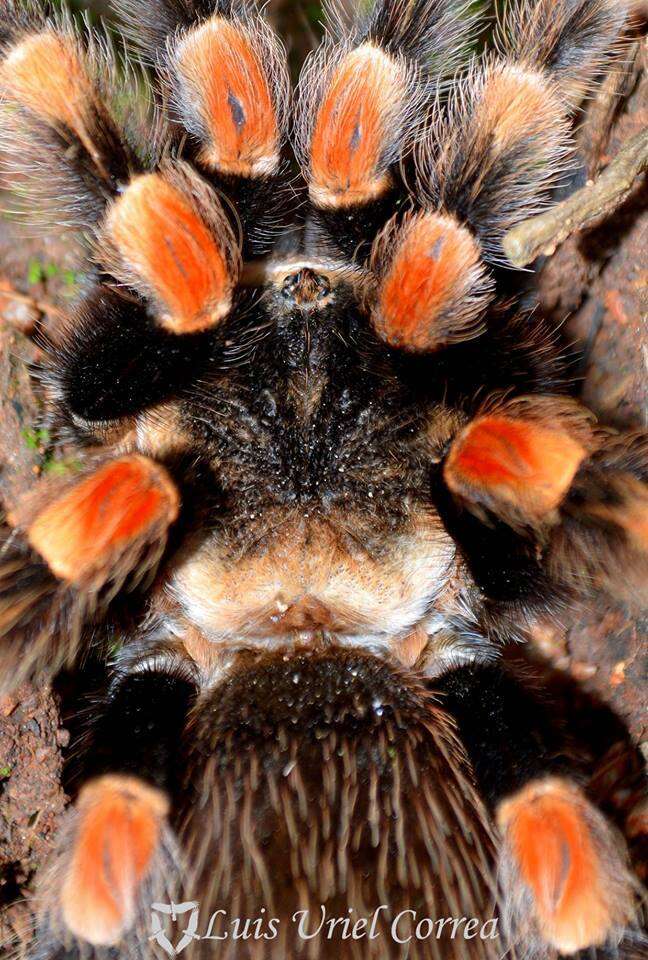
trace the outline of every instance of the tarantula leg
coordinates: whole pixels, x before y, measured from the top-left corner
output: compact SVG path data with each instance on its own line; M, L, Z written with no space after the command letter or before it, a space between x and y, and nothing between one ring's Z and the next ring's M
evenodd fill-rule
M399 228L391 224L377 237L372 253L372 270L381 277L372 310L372 322L379 335L390 345L416 351L430 351L477 336L481 330L481 318L491 298L494 285L482 262L479 244L469 231L453 218L436 213L426 212L408 216Z
M459 83L450 100L447 116L440 116L419 148L419 197L426 204L451 212L460 212L462 218L479 239L486 259L502 263L501 237L512 224L538 210L548 190L563 171L568 148L567 112L555 86L538 71L515 64L492 61L474 70Z
M286 132L290 84L285 53L280 42L261 15L250 11L245 4L236 0L213 4L210 10L175 3L171 0L118 0L125 26L134 44L159 71L163 94L173 117L189 132L197 145L195 159L203 168L216 174L246 179L262 178L278 171L282 141Z
M537 398L518 400L478 416L465 427L453 442L443 468L444 480L453 495L478 516L489 512L513 526L534 526L557 519L556 511L565 497L583 460L587 457L591 434L587 413L572 403L558 398Z
M626 866L623 845L601 813L592 806L572 778L576 772L572 754L565 751L564 737L553 719L551 706L520 684L508 668L498 665L465 665L447 674L439 683L445 704L458 724L460 735L474 768L481 791L492 808L502 834L503 845L500 852L499 887L507 941L545 947L547 943L566 953L620 938L624 927L635 919L635 884Z
M443 479L455 502L469 511L477 525L499 520L524 544L530 532L542 558L542 567L554 589L586 595L597 589L631 602L645 598L648 561L648 439L645 434L616 435L593 429L588 413L569 401L549 396L519 399L479 414L454 438L443 467ZM468 537L464 545L470 555L471 543ZM472 539L479 535L473 525Z
M168 800L162 792L133 777L112 774L101 777L86 784L81 791L76 806L77 822L70 859L60 890L60 905L62 921L73 935L95 945L110 945L116 943L133 921L136 909L138 888L153 868L155 854L159 844L163 820L168 812Z
M287 134L290 83L285 50L261 13L252 10L252 5L236 0L204 5L178 3L173 0L118 0L127 34L156 71L158 99L170 122L169 127L178 155L188 157L218 189L231 199L242 228L242 245L246 259L267 254L287 225L288 206L294 201L294 193L287 184L287 164L282 161L282 147Z
M22 194L26 192L40 221L45 208L51 209L56 223L87 229L99 218L106 203L141 165L126 137L121 135L106 95L113 66L110 54L94 37L77 32L68 20L49 18L34 5L4 5L0 18L0 31L4 39L0 69L0 90L3 101L2 129L3 171Z
M114 288L96 285L76 307L59 342L51 347L40 375L58 420L73 436L95 441L122 424L126 430L133 424L130 418L181 393L189 383L196 380L210 363L210 353L205 341L209 333L180 337L153 318L142 303Z
M365 259L369 254L374 237L395 212L404 193L394 172L397 162L413 135L413 126L422 111L422 90L413 64L371 42L366 42L351 50L342 46L330 55L326 47L305 69L300 80L302 90L301 151L305 177L323 239L348 258Z
M77 587L101 586L118 576L120 580L152 543L157 545L178 513L178 493L163 468L138 454L110 462L78 482L37 512L26 528L27 540L57 578Z
M38 671L50 672L74 661L83 644L83 625L106 606L126 581L137 585L155 569L164 550L168 528L177 517L179 506L178 492L163 467L139 455L131 455L103 464L80 479L69 481L57 496L48 485L18 507L11 518L13 531L6 533L0 557L0 661L3 686L15 686Z
M509 6L507 13L499 25L500 45L511 59L522 64L538 66L559 83L560 95L572 106L577 106L589 90L597 75L620 52L615 47L630 10L628 0L523 0Z
M462 5L454 0L416 0L405 9L386 0L380 0L356 14L352 22L344 22L343 16L329 12L336 42L327 42L304 65L299 84L298 148L311 199L320 222L331 239L347 255L366 255L365 246L409 195L398 165L410 152L436 89L436 82L451 75L463 57L474 22Z
M43 905L43 922L94 945L111 945L127 936L141 937L142 907L156 900L174 900L180 884L178 852L168 820L177 783L177 773L181 755L182 731L195 696L195 686L184 663L174 661L170 665L168 651L163 662L149 656L146 669L117 674L99 705L82 760L85 783L71 813L71 829L61 837L61 846L44 878L40 898Z
M418 0L406 11L385 0L378 0L368 11L357 14L355 23L343 24L341 16L333 27L341 39L337 45L325 48L306 65L300 81L302 116L302 147L308 174L310 196L316 206L327 208L353 207L367 204L388 192L393 182L390 165L399 159L419 122L418 111L422 109L428 94L425 88L426 79L446 77L456 65L456 59L471 30L472 22L460 4L452 0L433 3L428 0Z
M496 817L504 840L501 867L509 896L509 922L527 936L535 929L536 935L563 953L571 954L579 950L620 940L625 927L634 920L634 885L620 850L620 843L603 817L587 800L581 790L571 782L561 778L550 777L532 781L499 804Z
M182 334L199 332L215 326L229 313L240 268L240 256L237 242L221 204L212 189L185 164L176 163L164 167L161 171L136 177L108 210L103 230L103 262L113 275L156 303L161 325L171 332Z
M207 169L222 174L250 178L276 173L279 165L287 91L285 59L277 41L259 17L248 22L215 15L176 37L170 55L169 83L176 109L187 128L196 134L202 144L196 159Z
M391 185L389 162L397 158L406 127L406 116L412 91L412 79L405 64L372 44L365 43L345 56L334 70L315 119L310 146L310 197L318 206L335 207L365 204L385 194Z
M501 26L504 61L493 58L472 69L454 88L446 112L440 111L418 147L418 199L432 207L460 214L482 243L485 258L495 263L508 264L501 246L502 235L517 222L539 211L567 168L571 146L569 118L574 108L576 91L582 91L600 68L602 51L611 48L624 23L624 5L613 0L542 0L538 3L523 2L514 6L508 22Z
M581 593L601 589L618 598L628 601L645 600L648 575L648 436L643 433L624 435L602 434L597 448L576 474L567 496L560 508L560 523L552 528L548 548L547 561L549 572L555 581Z

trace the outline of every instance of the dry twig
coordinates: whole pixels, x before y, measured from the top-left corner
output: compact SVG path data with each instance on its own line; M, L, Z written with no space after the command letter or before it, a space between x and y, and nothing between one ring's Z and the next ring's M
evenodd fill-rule
M648 169L648 130L644 130L629 141L596 180L590 182L567 199L544 213L529 219L513 227L504 237L503 246L506 256L514 267L523 267L534 261L540 254L551 255L560 244L572 234L595 225L619 207L630 193L638 177Z

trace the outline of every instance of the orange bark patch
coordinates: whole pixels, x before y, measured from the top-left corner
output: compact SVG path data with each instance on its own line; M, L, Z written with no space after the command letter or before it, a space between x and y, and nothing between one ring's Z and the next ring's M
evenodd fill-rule
M547 427L536 422L496 415L476 419L466 428L452 446L444 468L445 480L452 491L470 499L496 500L515 507L532 516L542 516L558 506L566 493L579 466L586 454L585 448L564 430Z
M200 156L204 163L225 173L250 176L272 172L277 166L279 158L279 131L277 114L268 78L257 49L244 26L214 16L201 26L190 31L180 42L177 51L176 68L185 86L185 95L197 103L197 112L210 141Z
M577 788L563 781L551 780L532 784L500 806L498 817L523 881L533 894L535 911L542 936L564 953L571 953L583 948L603 943L616 920L614 913L617 906L607 892L608 884L589 820L587 804Z
M166 800L158 791L131 777L106 776L91 784L82 791L78 804L80 821L74 844L72 856L61 890L61 906L64 923L73 934L94 945L110 945L117 941L133 920L138 886L150 869L152 858L158 844L161 821L167 810Z
M207 329L221 320L230 309L234 282L225 244L219 242L188 196L158 173L139 176L112 206L107 219L107 235L127 270L140 279L147 290L151 290L167 309L161 322L175 333L189 333Z
M478 242L452 218L436 214L423 214L409 220L398 239L398 247L380 287L373 323L379 334L390 344L416 350L431 350L446 343L465 338L475 318L487 303L489 287L485 283Z
M28 529L28 541L44 559L57 577L72 582L81 581L101 568L138 541L145 541L174 521L178 511L178 494L163 468L141 456L131 456L107 464L78 483L39 513Z
M311 195L316 204L338 206L365 202L383 193L389 187L389 178L384 169L383 159L386 148L395 138L394 124L398 125L398 114L402 111L406 85L403 68L383 51L369 44L365 44L347 55L334 72L316 118L311 145Z

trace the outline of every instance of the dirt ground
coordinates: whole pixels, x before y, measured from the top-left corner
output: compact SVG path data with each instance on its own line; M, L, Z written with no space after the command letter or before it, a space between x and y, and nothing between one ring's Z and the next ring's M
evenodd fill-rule
M644 770L648 757L648 619L600 601L573 611L567 623L539 623L524 656L534 662L552 687L566 722L592 771L591 792L626 833L638 875L648 880L648 798ZM581 397L605 423L620 427L648 428L648 185L643 181L617 213L586 234L569 239L543 266L536 280L541 309L563 330L566 340L577 344L582 356ZM30 239L12 219L0 219L0 500L7 508L42 475L66 469L69 450L53 451L48 431L42 427L37 391L29 369L39 360L38 330L55 328L84 282L76 251L64 240ZM47 855L66 804L62 775L70 735L59 717L71 708L59 692L26 686L0 705L0 903L13 904L0 923L0 943L11 937L26 944L31 934L31 914L20 898L31 890L34 873ZM590 177L604 167L634 134L648 125L648 49L645 42L636 42L627 71L615 75L588 108L579 136ZM277 16L287 17L284 3Z

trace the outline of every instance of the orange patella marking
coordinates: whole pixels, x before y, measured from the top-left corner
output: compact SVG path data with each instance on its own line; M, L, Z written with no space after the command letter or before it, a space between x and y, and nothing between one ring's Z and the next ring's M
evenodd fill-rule
M482 492L526 509L529 513L541 515L556 508L563 499L586 452L585 448L565 431L550 428L535 422L495 415L480 418L468 426L451 450L445 468L446 481L453 491L469 497L474 493L477 499Z
M86 68L78 42L72 36L48 30L28 36L12 49L0 67L0 86L8 97L43 121L56 127L66 126L75 134L92 157L96 154L91 134L94 100L93 85Z
M39 513L28 529L29 542L59 578L70 581L77 581L96 571L122 551L141 539L145 541L160 524L165 527L175 519L178 509L178 494L162 468L140 456L132 456L106 465L77 484Z
M388 176L382 167L385 148L394 138L393 124L397 122L405 90L403 67L375 46L365 44L347 55L334 72L316 119L311 145L311 194L315 202L325 205L348 205L366 201L383 193L389 185Z
M494 149L501 151L509 150L523 138L542 137L553 128L560 113L559 105L553 89L542 74L517 65L504 64L492 69L488 75L479 103L477 114L478 120L484 132L492 131Z
M272 172L278 164L279 134L278 121L271 88L258 52L244 27L216 17L188 33L180 42L177 53L177 69L191 99L196 101L198 115L209 138L209 145L202 151L202 159L206 164L226 173L246 176Z
M76 41L71 37L47 31L28 36L9 53L0 70L2 85L12 98L41 118L51 123L62 123L76 130L80 114L87 106L90 84L80 57Z
M155 294L166 308L163 324L178 333L197 332L213 326L229 311L234 282L225 244L220 244L189 198L160 174L147 174L136 179L111 209L107 223L107 234L124 265Z
M585 804L575 788L556 780L543 784L533 784L500 806L499 820L504 827L523 881L533 893L536 911L543 934L561 945L561 952L570 953L593 944L600 944L606 939L610 925L610 907L606 897L602 863L594 845L593 835L587 821Z
M139 883L148 872L159 840L161 821L167 810L167 804L162 794L131 777L107 776L84 787L79 800L80 823L74 842L72 857L64 879L61 894L61 908L66 925L72 933L95 945L109 945L115 943L133 919Z
M380 288L375 324L379 332L389 343L414 349L429 350L460 334L464 326L462 313L466 299L471 295L473 284L481 278L479 245L469 232L450 218L436 214L428 214L413 218L403 231L398 248Z

